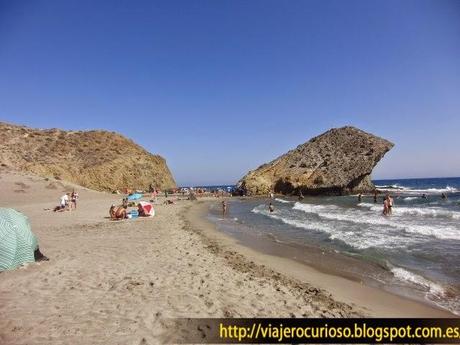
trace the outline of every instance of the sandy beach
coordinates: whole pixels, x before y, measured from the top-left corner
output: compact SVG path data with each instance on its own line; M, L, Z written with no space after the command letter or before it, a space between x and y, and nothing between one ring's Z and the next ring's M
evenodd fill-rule
M209 203L219 202L212 198L197 201L179 200L173 205L164 205L159 198L155 217L115 222L108 220L108 210L111 204L120 201L122 196L93 191L55 180L15 173L2 172L0 180L0 207L12 207L28 216L43 253L51 259L47 262L33 263L19 269L0 273L0 344L156 344L172 340L169 318L182 317L349 317L353 316L428 317L448 317L452 315L444 311L379 290L285 259L264 254L248 248L219 232L204 217ZM77 211L57 213L51 211L64 191L70 191L75 187L80 192L80 199ZM182 336L186 336L186 330L182 330Z

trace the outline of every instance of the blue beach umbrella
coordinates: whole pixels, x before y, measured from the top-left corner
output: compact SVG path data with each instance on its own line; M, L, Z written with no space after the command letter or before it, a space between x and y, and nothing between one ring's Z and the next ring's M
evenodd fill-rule
M11 208L0 208L0 271L14 269L23 264L29 262L34 262L34 252L38 247L38 242L36 236L32 233L29 221L25 215Z

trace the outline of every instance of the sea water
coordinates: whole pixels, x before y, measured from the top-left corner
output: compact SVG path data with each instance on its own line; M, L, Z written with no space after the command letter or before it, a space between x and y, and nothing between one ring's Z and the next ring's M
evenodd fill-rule
M382 180L373 181L379 189L392 195L394 199L393 215L383 216L383 194L379 195L376 204L371 196L363 196L361 200L356 196L318 197L306 197L300 201L293 197L278 197L274 199L236 199L229 202L229 212L225 218L220 215L217 203L210 214L210 219L217 223L219 228L232 234L236 229L258 235L265 239L283 243L309 246L313 245L383 267L387 274L376 273L375 280L379 280L384 288L393 287L392 291L403 290L410 294L421 296L429 302L460 315L460 178L432 178L428 179ZM268 209L268 202L273 202L275 210L271 213ZM442 193L447 194L447 200L441 197Z

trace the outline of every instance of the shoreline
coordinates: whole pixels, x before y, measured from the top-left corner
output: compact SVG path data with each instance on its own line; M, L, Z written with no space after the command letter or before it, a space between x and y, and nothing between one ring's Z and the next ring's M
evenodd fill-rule
M324 291L330 298L351 306L366 316L379 317L458 317L449 311L426 302L419 301L406 296L401 296L377 287L366 285L351 275L341 273L332 269L326 271L312 265L274 254L267 253L251 245L243 244L241 240L231 236L218 229L216 225L206 218L211 201L199 201L199 205L193 206L184 211L184 217L193 231L199 233L204 240L209 242L218 254L223 255L229 262L238 261L237 266L247 264L267 270L268 275L274 275L281 274L287 278L286 283L295 286L299 284L306 284Z

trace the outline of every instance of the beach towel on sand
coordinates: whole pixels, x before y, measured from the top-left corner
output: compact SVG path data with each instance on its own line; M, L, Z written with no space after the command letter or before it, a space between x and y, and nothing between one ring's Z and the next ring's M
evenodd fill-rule
M0 208L0 271L14 269L23 264L29 262L34 262L34 252L38 247L38 242L36 236L32 233L30 225L27 217L21 213L13 209L7 208Z
M143 196L142 194L136 193L137 194L132 194L127 197L128 200L136 200L142 198Z

